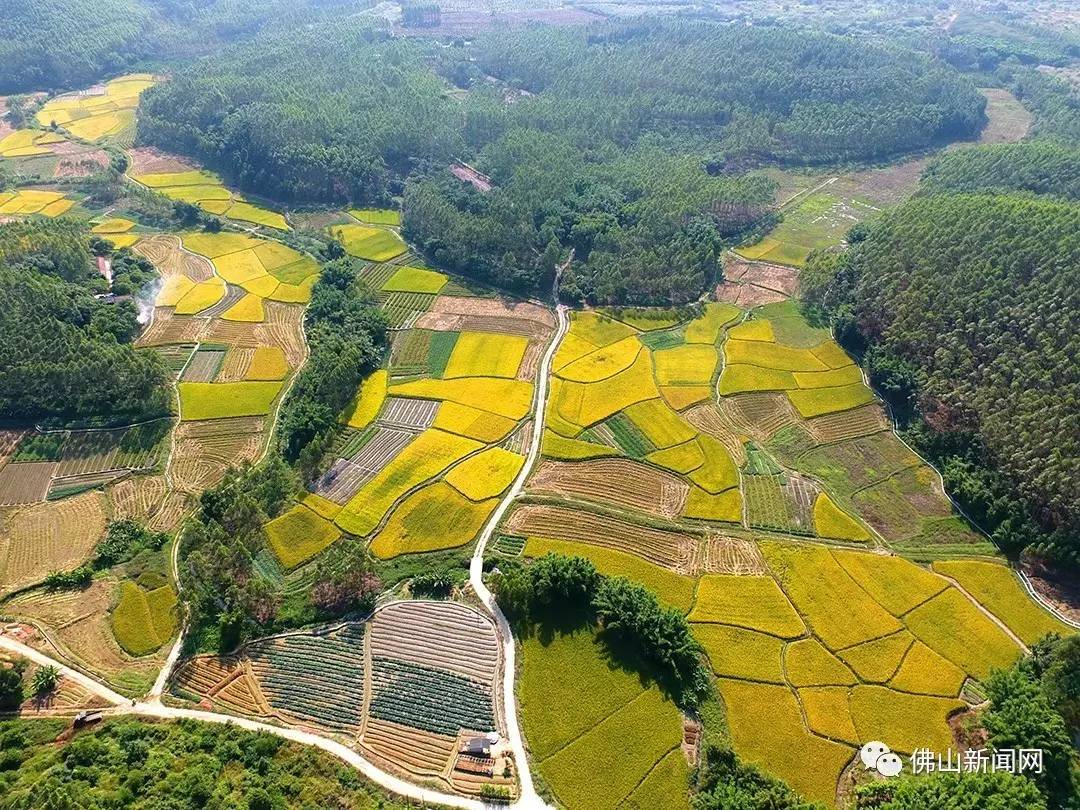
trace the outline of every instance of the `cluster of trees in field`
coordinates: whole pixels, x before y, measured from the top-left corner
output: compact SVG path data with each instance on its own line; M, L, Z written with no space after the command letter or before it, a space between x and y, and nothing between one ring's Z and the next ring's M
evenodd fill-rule
M0 417L18 420L159 414L168 412L167 369L153 352L137 352L131 344L140 331L137 308L130 300L108 303L93 296L108 289L105 280L95 271L86 226L74 221L8 223L0 227L0 292L6 305L0 311L0 342L7 348L0 362ZM147 278L144 264L127 252L117 262L129 286Z
M1063 66L1080 55L1080 37L1070 32L1051 29L1026 22L1019 15L997 12L990 16L968 11L962 11L934 48L935 53L946 62L966 71L992 71L1006 61L1032 66L1042 65Z
M119 717L105 720L100 725L57 740L69 724L61 720L7 720L0 722L0 802L5 810L95 810L112 806L137 810L201 810L205 808L245 808L249 810L277 810L288 807L350 808L354 810L405 810L404 804L392 799L345 764L317 748L292 743L271 734L246 731L231 725L210 724L187 720L161 722Z
M356 393L362 379L376 369L384 355L388 322L385 314L378 306L374 293L359 281L358 272L362 262L342 257L324 264L305 315L305 330L310 351L308 359L289 392L281 411L280 434L283 453L287 460L297 462L302 475L309 480L314 477L332 439L337 417Z
M623 577L608 577L600 574L587 558L549 553L527 565L508 565L493 577L494 591L501 608L518 624L519 630L528 632L535 625L561 626L594 623L601 629L601 637L613 654L642 669L682 706L695 707L712 689L704 662L704 651L694 637L684 614L677 609L663 606L650 590Z
M1009 88L1034 114L1032 135L1080 148L1080 93L1062 78L1044 73L1036 69L1006 65L997 72L998 76Z
M910 435L942 468L948 489L1003 548L1018 552L1029 545L1059 559L1080 563L1080 498L1075 483L1080 475L1080 367L1075 360L1080 356L1080 204L1016 194L937 194L903 203L872 224L855 228L846 253L813 256L802 278L804 297L831 314L841 342L864 354L871 378L911 427Z
M746 169L772 161L820 162L873 159L975 134L983 122L985 101L968 79L927 55L819 33L773 29L736 30L704 23L650 21L582 28L529 28L484 36L473 46L434 47L429 43L401 40L352 20L335 20L227 50L144 94L139 139L194 156L230 176L240 187L282 200L382 203L403 193L406 234L434 261L458 272L528 293L545 288L574 251L563 282L569 297L597 302L654 303L691 300L716 277L719 249L769 218L775 185ZM491 177L496 188L484 194L448 175L447 165L463 158ZM447 95L447 81L470 90L461 101Z

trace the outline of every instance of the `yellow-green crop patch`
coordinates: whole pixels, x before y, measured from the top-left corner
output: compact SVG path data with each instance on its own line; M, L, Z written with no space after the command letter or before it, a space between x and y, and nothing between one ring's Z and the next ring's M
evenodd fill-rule
M805 418L849 410L874 401L874 394L861 382L835 387L786 391L786 394L801 416Z
M631 336L591 351L558 370L558 376L569 381L585 383L593 383L612 376L629 368L644 349L636 336Z
M828 340L812 348L810 351L831 369L839 369L854 364L852 359L834 340Z
M347 224L330 227L331 232L342 244L346 252L354 256L373 262L385 262L405 252L408 248L398 234L391 230L374 226Z
M698 431L665 404L662 399L656 398L637 403L625 409L624 413L656 448L665 448L683 444L693 439Z
M739 393L759 391L782 390L789 390L797 387L792 372L765 368L757 366L741 364L726 365L721 375L719 386L720 393L725 396Z
M396 227L401 225L401 217L400 212L390 209L369 209L351 209L348 211L349 215L362 222L378 225L392 226Z
M857 679L848 667L813 637L790 642L785 651L785 670L789 683L796 687L825 686L850 686L857 683Z
M839 657L865 682L882 683L889 681L898 670L914 639L905 629L894 634L860 644L838 652Z
M809 350L763 341L729 339L724 344L725 357L728 364L752 365L771 369L795 372L813 372L828 371L828 366Z
M819 536L834 539L840 539L858 542L867 542L871 539L868 531L852 517L838 508L825 492L820 492L815 500L813 510L813 518L815 530Z
M625 308L607 309L604 313L643 332L655 331L669 328L678 324L684 319L679 310L666 308L651 308L636 307L632 308Z
M451 470L444 480L472 501L482 501L499 495L508 488L521 469L525 460L524 456L499 447L491 447L466 459Z
M449 401L443 401L439 406L433 426L440 429L489 444L500 441L511 433L518 423L517 421L497 414Z
M685 330L685 338L687 343L700 344L715 344L724 326L740 316L740 309L729 304L707 303L703 314L689 323Z
M689 491L681 516L685 518L718 522L740 523L742 519L742 511L743 501L741 493L736 487L717 494L709 493L694 485Z
M542 452L545 457L566 460L580 460L620 455L619 451L612 447L564 437L545 428L542 446Z
M719 687L727 709L727 718L733 744L741 757L784 780L796 790L811 800L820 801L830 806L834 803L840 773L853 756L853 749L812 735L805 728L798 703L789 687L720 678Z
M191 315L196 314L218 303L224 296L226 292L226 285L220 278L212 278L205 281L197 283L181 297L175 306L175 313L179 315Z
M813 632L833 651L899 631L903 626L867 594L844 570L825 547L772 543L762 543L761 547L769 566L776 574L788 597L810 624Z
M657 763L679 744L681 737L681 715L677 708L654 687L646 691L625 706L603 720L557 753L539 764L538 769L561 802L568 807L601 810L618 808L623 797L628 796Z
M689 771L685 756L681 750L676 749L667 754L649 773L642 783L634 790L623 804L629 810L652 810L662 807L666 810L690 810L688 789Z
M702 433L697 439L704 457L704 464L689 473L690 480L709 493L718 494L739 485L739 473L726 447L715 437Z
M563 381L558 387L552 386L552 395L559 394L553 401L553 406L561 417L569 423L585 427L596 423L636 403L659 396L652 374L651 363L646 352L641 352L635 362L626 370L599 382L586 384Z
M207 420L243 416L267 415L282 386L281 382L265 381L258 382L201 383L193 382L179 382L178 387L181 403L182 419L186 421Z
M968 705L956 699L907 694L893 691L880 686L858 685L852 689L849 699L850 712L860 740L882 740L894 751L909 753L919 748L944 751L953 743L952 734L947 722L948 715Z
M317 514L326 519L332 521L340 511L342 507L336 503L315 493L308 493L302 498L302 503Z
M486 332L476 332L466 331L459 335L443 374L443 378L484 377L515 378L528 345L528 338L523 336Z
M1017 578L1006 565L978 560L949 560L933 562L932 569L955 580L1027 644L1033 644L1048 633L1067 635L1077 632L1039 606L1026 594Z
M342 416L342 421L351 427L362 429L372 423L381 409L387 394L388 371L380 368L363 380L359 390L345 410Z
M250 293L246 293L243 297L221 315L221 319L242 322L263 322L265 318L264 298Z
M199 169L184 172L140 174L131 176L135 180L174 200L194 204L211 213L241 222L248 222L281 231L289 230L288 224L282 213L249 203L240 195L227 188L216 174Z
M289 371L284 350L277 346L257 346L255 350L249 367L244 380L283 380Z
M860 742L850 714L847 688L836 686L802 688L798 690L799 697L806 715L807 724L810 730L822 736L858 745Z
M706 460L700 444L693 439L680 444L655 451L647 455L646 459L652 463L681 474L686 474L702 466Z
M136 657L146 655L160 648L175 632L176 620L173 609L177 596L171 585L165 585L148 593L131 580L125 580L120 583L118 603L110 615L111 629L116 640L125 651Z
M784 642L773 636L738 627L718 624L699 624L692 624L693 635L704 648L710 660L713 671L720 676L780 684L784 683L781 659Z
M284 569L289 570L317 555L340 537L342 533L330 522L305 505L299 504L288 511L267 523L264 528L269 546Z
M939 655L920 641L915 642L905 657L899 670L888 684L891 688L904 692L946 697L958 697L967 677L964 671L951 662Z
M833 556L843 569L874 599L883 607L895 616L901 616L947 588L948 582L910 561L900 557L852 551L834 550Z
M197 283L185 275L173 275L168 277L159 291L154 304L162 307L175 306Z
M659 388L662 398L676 411L682 411L693 405L710 400L713 395L712 386L700 385L698 386L663 386Z
M170 187L194 187L198 186L211 187L221 186L221 178L211 172L200 170L191 170L183 172L161 173L132 175L132 178L142 184L155 189Z
M733 625L788 639L797 638L806 632L803 622L774 580L767 576L705 575L700 580L694 607L689 616L690 621Z
M862 375L860 367L853 364L848 366L821 372L793 372L793 377L799 389L833 388L862 383Z
M1021 653L1020 649L1001 629L982 613L962 594L954 588L950 588L915 609L905 616L905 622L912 633L929 647L974 677L984 680L992 668L1005 668L1011 666Z
M594 311L578 311L571 314L571 323L570 334L589 343L594 347L602 347L635 334L634 329L620 322Z
M474 503L444 481L437 481L409 495L391 515L384 527L375 535L370 548L376 556L386 559L407 553L419 553L463 546L474 539L497 504L496 498Z
M151 78L144 78L140 73L139 78L119 77L106 83L103 92L84 92L59 96L46 102L36 114L37 123L45 127L59 125L78 138L95 141L131 130L135 123L134 111L138 104L140 94L156 82Z
M533 757L541 762L642 693L644 688L636 674L611 665L603 646L591 628L581 628L570 632L557 631L552 634L535 634L519 639L521 664L518 692L521 721Z
M51 217L58 216L75 204L73 200L65 200L63 193L24 188L5 194L0 191L0 214L11 215L21 215L38 214ZM67 206L62 211L58 206Z
M513 420L520 420L531 410L533 387L530 382L520 380L484 377L474 377L442 380L419 380L391 385L389 393L395 396L441 400L455 402L481 410L488 410Z
M658 596L662 602L686 612L690 609L694 598L695 580L652 564L638 556L592 544L543 538L529 538L523 552L526 557L540 557L547 553L584 557L592 561L599 572L605 575L625 577L641 584Z
M397 500L414 488L442 472L457 460L480 448L481 443L435 429L425 431L409 444L377 475L360 489L339 513L335 521L342 529L358 536L365 536L375 529Z
M657 351L653 353L657 381L661 386L707 384L712 380L719 358L717 351L713 346L702 344L688 344L681 346Z
M183 246L189 250L211 259L257 246L262 241L248 235L222 231L217 233L203 232L189 232L181 235Z
M574 361L600 348L570 331L563 338L560 342L552 363L552 370L557 373Z
M395 272L381 287L382 292L407 292L431 294L437 294L449 282L449 278L445 274L419 267L403 266Z
M234 195L235 202L226 210L225 216L235 220L249 222L271 228L284 231L289 229L288 223L282 214L249 203L241 200L236 200Z
M110 218L104 220L96 225L91 229L91 233L102 234L119 234L128 232L135 226L135 222L124 218Z
M776 338L770 321L763 319L751 319L743 322L731 328L728 333L728 339L735 340L769 342L776 342Z

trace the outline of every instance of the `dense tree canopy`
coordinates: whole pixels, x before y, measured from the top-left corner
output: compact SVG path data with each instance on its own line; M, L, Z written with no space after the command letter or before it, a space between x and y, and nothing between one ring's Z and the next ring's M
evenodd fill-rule
M92 268L85 226L71 222L7 224L0 227L0 295L5 304L0 313L0 342L6 349L0 364L0 417L24 420L48 417L132 416L167 412L166 368L154 353L136 351L130 343L139 332L136 306L128 300L110 304L94 297L105 282Z
M1014 196L940 195L908 202L887 213L880 221L853 234L855 242L846 254L816 256L803 278L805 297L835 314L842 340L869 346L868 361L873 378L903 410L914 407L929 428L927 445L943 464L950 488L993 533L998 543L1015 550L1042 539L1065 558L1080 562L1080 498L1075 483L1080 477L1080 377L1080 330L1080 205ZM1014 502L1018 494L1037 525L1030 525ZM1003 481L987 475L987 469L1000 472Z
M278 810L289 808L349 810L404 810L404 806L359 776L357 771L317 748L291 743L273 735L246 731L231 725L204 724L192 721L158 722L118 717L104 721L100 726L55 740L67 724L56 720L7 720L0 723L0 806L5 810L102 810L121 807L133 810Z
M1056 196L1075 201L1080 200L1080 148L1071 148L1049 141L1025 141L1013 144L998 144L961 149L943 154L929 165L923 177L923 189L932 192L950 191L956 192L1000 193L1011 191L1020 191Z

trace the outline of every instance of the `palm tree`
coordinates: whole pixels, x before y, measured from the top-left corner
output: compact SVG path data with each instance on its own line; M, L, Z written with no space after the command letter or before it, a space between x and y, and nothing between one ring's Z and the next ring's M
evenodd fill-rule
M53 691L56 687L60 677L59 671L56 666L49 665L45 665L36 670L32 678L32 688L35 695L40 698Z

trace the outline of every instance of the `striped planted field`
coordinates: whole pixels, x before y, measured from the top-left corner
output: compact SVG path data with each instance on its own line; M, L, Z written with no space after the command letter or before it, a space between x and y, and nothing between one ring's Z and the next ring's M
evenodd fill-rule
M38 582L52 571L74 568L86 560L105 531L107 517L104 493L92 491L59 501L38 504L18 510L0 530L0 572L4 590L9 591Z
M110 470L143 470L155 467L164 459L168 445L167 437L171 423L167 418L132 427L113 430L76 431L69 434L62 449L59 466L56 473L58 477L88 474Z
M376 612L371 627L371 651L375 656L406 661L420 665L450 671L465 677L489 683L493 680L499 664L499 648L494 626L488 617L471 608L452 602L409 601L394 603Z
M689 485L678 477L650 466L625 459L597 459L578 462L545 461L530 478L528 484L528 491L607 503L672 518L680 513L687 497Z
M515 510L504 527L507 533L531 537L540 537L558 540L570 540L593 544L637 555L655 564L679 573L694 574L698 569L700 541L697 537L681 532L656 529L616 518L562 507L539 505L524 505Z
M340 504L344 505L366 484L382 471L415 437L415 433L398 428L380 426L364 439L362 444L345 457L339 459L319 481L315 491L320 495Z
M264 420L260 417L236 417L210 421L183 422L176 428L175 443L170 472L178 489L195 494L220 481L228 467L256 458L264 440Z
M28 462L24 463L9 463L0 469L0 506L22 505L40 502L44 500L52 479L58 466L57 462Z

